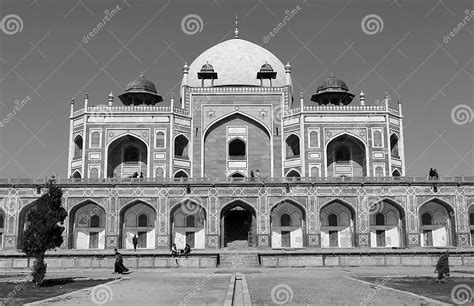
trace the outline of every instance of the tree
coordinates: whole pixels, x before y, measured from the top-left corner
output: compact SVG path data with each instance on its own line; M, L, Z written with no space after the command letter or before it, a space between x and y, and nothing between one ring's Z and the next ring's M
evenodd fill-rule
M45 251L59 247L63 242L63 238L62 234L65 229L63 225L64 221L67 216L67 212L62 205L62 189L54 185L50 180L48 192L40 197L37 201L36 205L32 207L27 216L27 227L24 233L24 237L22 251L29 257L34 257L35 261L32 270L33 282L38 285L42 284L46 271L47 265L44 261Z
M441 255L436 265L434 273L438 273L438 283L441 283L443 279L444 279L450 276L449 261L449 254L448 249L445 254Z

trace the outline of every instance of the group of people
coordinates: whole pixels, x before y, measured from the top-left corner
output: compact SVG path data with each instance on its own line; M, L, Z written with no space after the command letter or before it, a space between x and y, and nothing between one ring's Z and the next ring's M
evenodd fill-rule
M141 173L139 175L138 172L134 172L134 173L131 178L144 178L143 172L139 172Z
M186 244L184 249L178 250L176 244L173 244L171 249L171 253L173 257L179 257L182 255L184 255L187 259L187 255L191 252L191 249L189 245L190 244Z
M429 180L438 180L439 176L437 170L437 169L430 168L429 175Z
M123 274L127 274L129 273L129 269L125 267L123 263L123 259L121 253L116 249L114 249L115 255L114 274L116 273ZM191 251L191 247L187 244L186 244L184 249L182 249L178 250L176 244L173 244L171 249L171 253L174 258L176 258L181 256L185 256L187 258ZM132 240L134 245L134 251L136 251L136 248L138 243L138 239L136 235L135 234ZM176 261L177 263L177 258Z

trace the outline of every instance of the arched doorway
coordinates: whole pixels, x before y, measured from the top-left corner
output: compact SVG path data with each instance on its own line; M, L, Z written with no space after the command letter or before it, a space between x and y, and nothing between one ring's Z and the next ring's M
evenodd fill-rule
M391 156L395 158L399 158L399 157L398 138L396 134L392 134L390 137L390 144L391 152Z
M406 245L405 238L405 214L403 208L396 204L385 200L374 204L369 208L370 216L369 214L370 230L370 241L372 247L402 247Z
M288 172L286 175L286 177L291 178L300 178L301 176L301 174L296 170L293 169L289 171Z
M425 203L419 209L421 245L423 247L440 247L455 246L455 227L454 212L451 206L439 200L435 199Z
M183 170L181 170L177 171L174 175L174 178L187 178L189 177L187 173Z
M341 201L336 200L322 207L320 211L321 233L321 247L325 248L330 247L335 247L346 248L355 246L354 242L355 224L355 211L351 206Z
M76 179L80 179L81 177L81 176L80 172L76 170L76 172L75 170L72 176L72 178Z
M170 227L171 225L171 241L176 245L178 249L184 249L185 245L189 244L192 249L204 249L206 236L205 233L206 217L206 213L202 205L196 202L189 200L188 200L176 205L172 210L170 214L171 218Z
M136 201L128 204L121 209L120 216L120 248L133 249L134 247L132 238L136 235L138 239L138 243L137 248L148 249L155 249L155 228L156 212L154 208L148 204L140 201Z
M82 158L83 144L83 139L81 135L77 135L74 139L74 150L73 159L80 159Z
M252 206L240 200L236 200L231 203L226 205L221 211L220 215L221 225L221 247L242 248L256 246L256 212Z
M285 141L286 145L286 159L299 158L300 156L300 141L299 137L294 134L291 134L291 135L287 137Z
M189 144L189 140L184 135L180 134L175 138L174 143L174 157L176 158L185 159L189 159L188 148Z
M135 173L147 175L147 155L147 145L137 137L129 135L125 135L113 141L108 147L107 173L107 177L111 178L116 177L121 178L132 177Z
M275 205L271 210L270 217L271 215L271 242L272 248L304 248L305 218L305 214L303 209L294 203L288 201L284 201Z
M4 211L0 208L0 249L3 249L4 241L5 223L5 215Z
M366 149L364 143L356 137L345 134L343 134L330 141L327 146L327 172L329 177L338 177L342 176L355 177L367 176L366 165Z
M18 236L17 249L22 249L23 243L23 236L24 232L29 225L29 223L27 219L28 214L30 211L37 203L36 201L33 201L22 208L19 214L18 225Z
M74 206L69 215L69 231L68 248L73 249L105 249L105 237L106 217L106 213L104 209L96 203L90 201Z

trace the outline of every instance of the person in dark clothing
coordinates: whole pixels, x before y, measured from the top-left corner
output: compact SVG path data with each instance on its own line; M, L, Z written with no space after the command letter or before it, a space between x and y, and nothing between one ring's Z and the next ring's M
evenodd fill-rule
M251 180L253 181L255 176L253 171L252 169L250 174L251 176Z
M175 243L174 245L173 243L171 250L172 256L175 257L179 257L179 253L177 248Z
M143 172L140 172L140 178L144 178Z
M132 242L134 247L134 251L136 251L138 243L138 239L136 235L136 233L132 239Z
M117 249L114 249L115 253L115 266L114 273L116 273L123 274L128 272L129 270L123 264L123 260L122 256L118 251Z
M138 178L138 172L134 172L133 176L131 177L134 178Z
M438 174L437 169L434 169L433 172L434 176L433 174L435 180L438 180L439 178Z
M191 252L191 248L190 248L189 244L186 244L186 245L183 251L183 255L184 255L186 259L187 257L187 255Z
M429 173L429 180L432 180L434 177L434 172L433 168L430 168Z

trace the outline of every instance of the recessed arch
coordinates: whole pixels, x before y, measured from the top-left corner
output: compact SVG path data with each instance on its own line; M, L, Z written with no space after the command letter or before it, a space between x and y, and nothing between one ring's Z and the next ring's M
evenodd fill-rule
M392 173L392 176L395 177L400 177L401 175L400 171L398 169L394 169Z
M246 177L244 173L243 175L243 173L239 171L237 171L233 172L233 173L229 175L229 177L234 178L244 178Z
M247 155L247 145L245 140L239 137L234 137L233 139L229 140L228 145L228 152L229 160L245 160Z
M286 152L286 159L293 158L299 158L300 156L300 136L295 133L291 133L285 138Z
M38 199L36 199L29 202L21 208L19 212L17 232L18 233L17 240L17 249L22 249L23 243L23 239L24 231L27 227L28 226L27 219L28 214L31 208L33 208L37 203Z
M206 237L207 215L205 206L198 200L191 198L186 198L172 205L170 209L170 220L169 225L170 241L178 246L176 248L183 249L187 243L194 249L203 249L206 245Z
M262 122L258 119L246 114L239 111L235 111L233 112L228 114L221 117L213 122L203 130L203 143L208 134L213 127L217 125L222 121L229 118L230 117L237 115L244 117L245 117L250 120L255 122L259 127L266 131L267 136L271 138L272 133L271 132L269 128Z
M319 215L321 227L321 247L325 248L330 247L355 247L355 242L356 214L354 207L345 201L339 199L335 199L329 201L322 205L319 211Z
M329 141L326 142L325 147L326 158L324 159L326 175L331 177L334 176L340 177L341 176L367 176L369 172L368 166L369 157L366 142L360 137L347 132L344 132L332 137Z
M139 174L142 172L148 176L149 154L150 149L147 141L141 137L128 132L115 137L110 141L109 141L105 149L105 165L107 165L107 169L106 174L108 178L119 177L132 177L135 172ZM127 164L126 159L130 157L134 159ZM136 150L138 150L139 155L136 159ZM125 154L127 150L131 151L126 155Z
M390 137L390 142L391 156L394 157L399 158L399 137L394 133L392 133Z
M270 212L270 220L271 244L272 248L301 248L305 246L306 211L303 205L291 199L283 199L271 205Z
M455 209L447 201L434 197L423 202L418 208L418 218L420 226L420 239L422 247L441 247L456 246L456 238Z
M119 210L119 234L120 238L119 243L119 248L133 249L134 247L132 239L135 235L138 239L138 243L137 247L143 249L154 249L155 247L157 212L154 206L147 202L141 199L135 199L122 206ZM145 220L147 224L142 224Z
M73 174L71 176L72 178L79 179L82 177L80 171L76 170L75 170Z
M236 199L228 202L222 206L219 212L221 223L221 247L229 247L234 244L238 244L238 247L252 246L256 246L257 228L256 224L257 212L253 205L241 199Z
M69 221L68 226L68 249L104 249L105 247L106 208L103 205L91 199L87 199L75 204L69 209L68 218Z
M188 172L182 169L179 169L181 170L177 170L174 174L173 177L176 178L189 178L189 176Z
M292 168L293 169L288 170L286 174L285 173L285 177L301 178L299 177L301 177L301 173L296 169Z
M189 138L185 135L181 133L174 137L174 157L177 158L185 159L189 159L189 148L190 142Z
M320 206L319 213L320 213L322 209L326 206L335 202L338 202L346 206L355 214L356 214L356 208L349 202L340 198L336 198L338 197L334 198L333 198L327 201Z
M82 157L83 147L84 143L82 135L79 135L79 134L75 136L73 141L74 143L74 148L73 159L81 159Z

